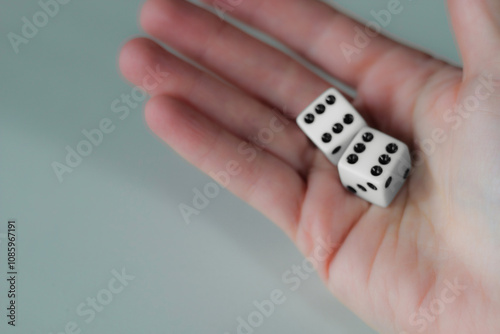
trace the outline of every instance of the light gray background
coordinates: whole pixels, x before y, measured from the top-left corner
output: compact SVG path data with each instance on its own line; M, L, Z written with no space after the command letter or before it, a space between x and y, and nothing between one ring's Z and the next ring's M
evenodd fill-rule
M60 333L69 321L77 322L84 333L236 333L237 316L247 317L254 309L253 301L267 299L274 288L284 290L287 299L255 333L374 333L330 295L316 276L308 278L295 293L280 278L293 265L300 265L303 258L290 242L274 225L229 193L223 192L189 226L184 223L178 211L178 204L191 202L193 188L202 188L209 180L154 137L145 126L141 105L121 122L110 109L111 102L132 89L118 74L116 59L119 49L130 36L142 34L135 20L142 1L95 0L71 1L26 45L21 45L19 54L15 54L7 38L7 32L20 33L23 15L29 17L41 9L35 1L1 1L0 24L2 34L0 41L0 153L0 233L4 232L7 219L16 218L19 223L19 263L20 267L18 325L14 330L6 325L5 311L0 312L0 333ZM387 29L392 35L459 63L443 1L402 0L404 11L392 20ZM117 129L60 184L51 169L52 161L64 161L66 144L74 147L83 137L80 131L96 127L102 118L111 118ZM89 297L95 297L112 277L111 271L123 269L136 278L88 325L75 312L77 306ZM385 8L388 2L380 0L338 0L336 6L360 18L371 20L370 11ZM0 310L5 309L5 240L0 240Z

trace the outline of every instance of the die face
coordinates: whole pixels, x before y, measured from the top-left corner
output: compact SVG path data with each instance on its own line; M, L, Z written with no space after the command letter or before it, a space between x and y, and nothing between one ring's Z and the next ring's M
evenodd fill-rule
M366 123L361 116L344 97L340 92L333 88L330 88L319 97L297 116L297 124L308 137L327 157L332 163L336 165L347 148L352 139L360 129L366 126Z
M400 190L409 174L411 166L411 160L408 148L404 143L377 130L367 127L359 131L341 158L338 166L340 178L342 183L346 188L360 197L374 204L384 207L389 205Z

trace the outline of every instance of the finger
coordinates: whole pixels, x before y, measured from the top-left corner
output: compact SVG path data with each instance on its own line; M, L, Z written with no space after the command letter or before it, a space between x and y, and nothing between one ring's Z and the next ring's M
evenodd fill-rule
M326 70L333 75L354 88L358 87L368 74L379 66L383 68L390 62L399 69L413 68L414 63L429 58L425 54L397 43L375 32L370 31L359 23L320 1L298 0L291 2L287 0L258 0L256 1L242 1L236 6L229 6L227 13L273 36L287 45L297 52ZM207 3L216 4L217 2L202 0ZM393 15L389 12L381 15ZM392 73L384 73L390 77ZM229 2L223 0L219 2Z
M412 111L420 88L427 79L442 67L442 63L421 53L402 46L380 36L371 39L369 46L361 50L351 63L347 63L338 46L354 31L355 23L316 1L292 1L272 0L263 4L253 13L248 15L255 18L249 21L261 28L266 28L264 21L279 21L276 25L266 31L274 34L297 50L353 86L357 86L362 109L370 110L374 119L383 120L383 124L373 124L394 135L412 134ZM141 12L141 23L146 31L236 85L274 106L285 106L293 117L301 111L329 85L289 57L233 27L207 11L185 1L171 0L149 0ZM252 10L253 1L244 1L230 13L244 17L242 13ZM323 33L323 39L319 40L318 34L311 31L318 23L331 33ZM298 33L304 28L309 34ZM299 37L292 37L297 33Z
M289 236L294 237L302 199L304 195L305 187L301 178L287 165L265 151L258 151L243 140L238 138L186 104L165 95L158 95L150 100L146 106L146 120L152 131L188 161L215 179L232 192L254 207L280 226Z
M456 74L461 75L457 69L418 50L405 46L369 29L372 25L363 25L320 1L312 0L258 0L254 1L237 1L238 5L230 6L226 13L274 37L308 60L357 90L358 105L369 112L375 127L409 142L413 136L415 107L424 99L418 99L426 86L441 87L447 84L446 79ZM393 14L387 8L376 13L388 22ZM436 90L426 89L428 102L436 99ZM221 0L214 2L202 0L209 4L231 3L231 1ZM390 10L398 12L402 10L401 6Z
M492 0L449 0L448 3L451 19L462 58L464 65L464 71L466 76L473 76L490 69L500 69L498 58L500 50L500 31L499 27L500 17L500 2Z
M166 94L187 102L201 112L239 137L244 138L259 146L264 148L302 173L306 171L311 163L314 150L300 130L292 122L281 115L278 111L274 110L235 88L198 69L174 56L152 41L144 38L139 38L131 41L123 47L119 61L122 71L128 80L136 85L143 86L145 82L144 78L151 76L151 69L157 72L168 73L167 77L150 87L149 92L153 95Z
M259 41L222 21L209 12L185 1L171 0L150 0L144 5L141 15L141 24L146 31L202 65L210 69L222 77L269 104L285 112L289 116L293 118L314 99L331 86L326 82L284 54Z

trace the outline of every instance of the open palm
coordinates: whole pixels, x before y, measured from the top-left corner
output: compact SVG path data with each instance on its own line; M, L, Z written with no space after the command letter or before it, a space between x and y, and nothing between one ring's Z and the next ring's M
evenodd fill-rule
M374 328L384 333L500 333L500 293L500 93L500 12L492 0L449 0L449 6L464 64L463 70L372 33L367 43L349 55L345 45L355 46L355 27L365 28L319 1L307 0L254 0L226 1L225 12L277 39L301 56L356 90L358 94L353 102L371 125L407 143L413 151L414 167L411 177L388 209L381 209L351 195L341 186L337 170L307 139L294 123L294 119L303 108L329 87L328 83L285 54L247 35L216 15L183 0L148 0L141 13L141 24L148 33L210 71L201 70L173 55L151 40L139 38L126 43L120 57L120 66L125 76L134 84L143 85L143 78L154 69L170 73L165 80L148 90L152 97L146 108L146 120L154 132L187 160L225 184L227 188L278 224L317 266L318 272L335 295Z

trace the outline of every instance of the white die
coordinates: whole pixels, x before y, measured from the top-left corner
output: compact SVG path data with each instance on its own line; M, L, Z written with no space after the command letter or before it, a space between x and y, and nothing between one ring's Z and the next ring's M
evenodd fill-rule
M302 112L298 116L296 120L297 124L308 137L327 157L335 166L353 138L361 128L366 127L366 122L338 90L330 88L321 95Z
M392 201L403 185L410 172L411 166L411 160L408 148L404 143L381 132L372 128L365 127L356 135L347 149L344 153L338 165L339 174L342 184L349 190L365 200L382 207L387 207Z

